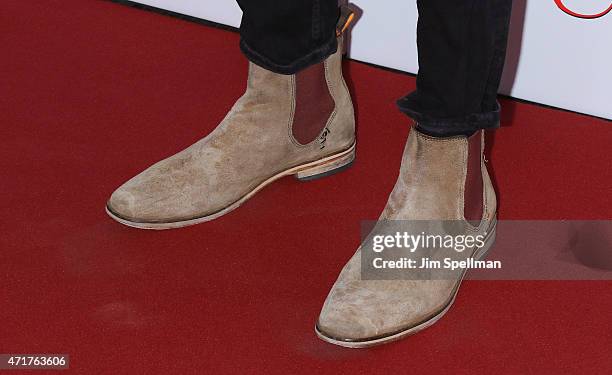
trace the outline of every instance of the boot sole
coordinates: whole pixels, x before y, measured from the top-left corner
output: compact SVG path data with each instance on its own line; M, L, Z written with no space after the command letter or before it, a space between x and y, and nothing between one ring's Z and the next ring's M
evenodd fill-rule
M317 328L319 327L315 325L315 331L318 337L324 341L332 344L348 348L355 348L355 349L372 347L396 341L408 336L415 334L433 325L447 313L455 301L460 286L467 272L464 271L453 293L452 297L442 310L437 313L432 317L417 325L401 331L383 337L379 337L367 340L355 341L350 341L340 340L326 335ZM484 258L494 243L496 235L496 227L497 221L495 217L489 229L487 238L485 240L485 245L474 253L473 257L479 260Z
M106 212L111 218L120 223L127 226L140 229L159 230L174 229L194 225L216 219L234 210L266 186L275 181L285 176L294 175L299 181L308 181L324 177L335 174L344 170L351 166L355 157L355 142L351 147L344 151L316 161L290 168L271 177L261 183L252 190L237 201L226 207L214 213L204 216L185 220L170 222L143 222L133 221L118 214L112 211L107 204L105 208Z

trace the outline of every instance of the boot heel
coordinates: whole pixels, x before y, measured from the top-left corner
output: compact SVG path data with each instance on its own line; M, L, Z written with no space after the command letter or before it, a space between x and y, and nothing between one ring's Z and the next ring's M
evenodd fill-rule
M329 160L319 162L319 164L308 167L297 172L294 177L301 181L308 181L328 176L348 169L352 164L355 158L355 145L351 149L335 157L329 158Z

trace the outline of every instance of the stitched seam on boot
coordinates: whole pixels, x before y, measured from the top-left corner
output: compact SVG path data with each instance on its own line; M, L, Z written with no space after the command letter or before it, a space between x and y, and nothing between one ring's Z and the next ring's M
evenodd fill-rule
M295 74L290 76L290 89L289 87L290 93L290 114L287 125L289 139L290 139L291 143L296 144L295 140L293 139L292 130L294 120L296 105L296 78Z
M332 84L330 81L330 77L328 59L324 63L324 76L326 83L327 89L334 102L334 108L321 132L319 133L313 142L318 141L321 146L320 149L324 149L325 145L321 143L321 138L326 130L331 133L330 128L337 114L338 108L338 101L334 94L332 88Z
M353 122L353 139L355 136L355 130L356 132L355 125L355 121L354 106L351 95L345 80L343 76L342 76L341 80L342 85L346 92L348 97L348 101L350 105L350 115Z
M484 131L482 131L480 139L480 170L482 181L482 210L483 210L481 219L477 227L470 223L470 221L465 218L465 209L463 212L463 220L467 222L470 228L472 228L476 231L481 232L484 226L485 230L488 225L489 221L488 219L486 194L485 181L483 170L486 166L484 163ZM467 177L467 167L466 169L466 179ZM469 141L468 146L469 148ZM465 186L465 180L464 183Z
M482 131L480 143L481 143L480 152L480 160L481 170L480 172L482 176L483 192L482 190L483 198L482 196L483 208L482 217L480 226L482 226L484 221L488 221L488 216L487 193L484 175L484 170L486 170L486 163L484 163L485 141L485 133L486 132ZM487 172L488 175L488 169Z
M350 105L350 117L353 123L353 144L354 142L356 128L355 127L355 122L354 105L351 94L343 74L342 67L343 58L342 57L345 46L344 43L344 36L340 36L339 39L338 48L340 51L340 66L341 64L340 74L341 84L344 89L346 94L348 98L348 102Z
M460 184L459 204L457 209L462 212L457 212L461 218L465 221L464 213L465 201L465 185L467 177L468 162L469 152L469 142L465 139L461 139L462 147L461 146L462 152L461 166L462 170L462 180ZM471 225L467 228L473 227Z

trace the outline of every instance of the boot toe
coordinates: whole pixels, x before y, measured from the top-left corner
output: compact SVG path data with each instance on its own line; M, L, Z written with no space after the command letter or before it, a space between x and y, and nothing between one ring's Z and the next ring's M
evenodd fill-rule
M135 194L123 186L113 192L106 205L108 210L114 215L122 219L132 221L138 221L144 219L138 217L138 203Z
M397 301L392 298L384 299L376 298L375 294L381 295L381 291L368 293L361 293L364 298L354 297L328 300L323 308L317 323L317 329L320 334L334 341L350 343L365 343L376 340L388 338L397 334L404 334L420 327L444 308L444 302L435 303L419 298L409 299L402 301Z
M392 313L395 307L392 301L384 301L380 299L385 295L365 286L363 282L357 281L341 282L335 285L323 307L317 323L317 330L323 335L336 341L353 342L367 341L393 333L399 329L397 315Z
M319 333L326 337L337 341L354 342L365 341L379 335L379 329L370 317L361 314L359 310L348 307L346 308L324 308L318 320L316 327Z
M170 224L195 219L207 215L210 210L205 199L200 198L205 195L197 186L188 185L174 179L147 178L148 170L146 173L138 176L123 185L113 192L106 205L108 211L115 220L125 224Z
M317 331L323 338L342 346L341 342L361 344L407 332L423 324L443 310L453 294L453 282L448 280L362 280L360 271L361 248L347 264L334 285L323 306L317 324Z
M107 209L115 218L134 223L155 223L173 220L173 209L178 210L181 206L177 204L174 205L167 203L173 199L171 192L162 182L154 178L155 174L151 173L151 169L147 170L126 182L113 192L107 203Z

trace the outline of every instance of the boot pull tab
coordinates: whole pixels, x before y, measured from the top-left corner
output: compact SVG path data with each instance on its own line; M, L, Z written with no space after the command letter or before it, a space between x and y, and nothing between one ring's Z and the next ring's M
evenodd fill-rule
M355 19L355 14L353 10L346 6L340 6L340 15L336 27L336 36L339 37L345 32Z

